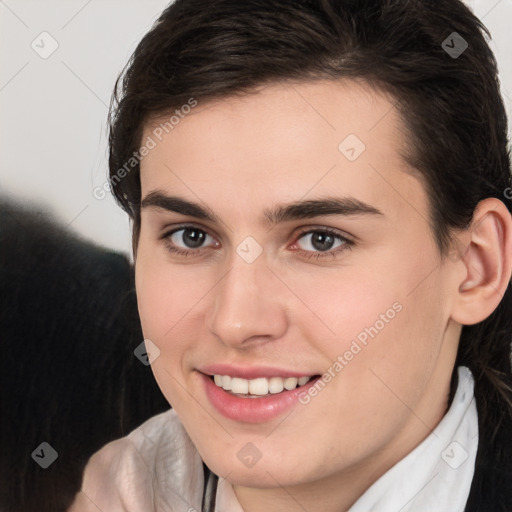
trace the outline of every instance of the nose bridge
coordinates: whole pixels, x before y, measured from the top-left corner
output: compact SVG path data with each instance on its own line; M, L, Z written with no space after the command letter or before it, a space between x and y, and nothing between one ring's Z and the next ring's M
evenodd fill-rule
M263 257L249 263L236 253L231 260L230 269L215 291L213 302L210 306L208 322L210 330L224 343L234 346L239 346L245 343L250 339L273 339L282 335L286 329L286 314L277 294L273 293L271 282L269 278L270 271Z

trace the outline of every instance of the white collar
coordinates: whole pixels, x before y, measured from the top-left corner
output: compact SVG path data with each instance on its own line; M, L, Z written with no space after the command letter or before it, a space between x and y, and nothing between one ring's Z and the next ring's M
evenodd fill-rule
M357 501L348 512L438 512L442 511L463 512L468 498L473 477L478 443L478 421L476 405L473 392L474 386L473 376L467 367L458 367L458 387L449 410L435 429L425 440L374 483Z

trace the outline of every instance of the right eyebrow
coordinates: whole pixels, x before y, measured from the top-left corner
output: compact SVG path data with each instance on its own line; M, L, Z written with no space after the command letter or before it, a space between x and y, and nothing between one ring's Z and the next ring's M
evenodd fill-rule
M170 196L158 190L148 193L141 203L141 208L148 208L161 209L173 212L187 216L197 217L196 218L215 222L219 221L218 217L208 208L198 204L174 196Z

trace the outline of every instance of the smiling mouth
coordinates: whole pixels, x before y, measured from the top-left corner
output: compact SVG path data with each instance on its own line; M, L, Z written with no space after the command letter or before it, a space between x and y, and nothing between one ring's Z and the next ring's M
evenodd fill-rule
M232 395L244 398L259 398L271 395L275 395L286 391L290 391L305 385L317 376L289 377L285 378L279 377L274 377L268 378L262 377L250 380L237 377L232 377L228 375L220 375L216 374L211 377L216 386L222 389Z

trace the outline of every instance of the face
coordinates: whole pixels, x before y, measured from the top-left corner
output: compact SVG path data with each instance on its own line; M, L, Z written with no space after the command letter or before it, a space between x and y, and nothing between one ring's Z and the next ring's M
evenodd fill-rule
M375 476L385 471L426 437L444 414L460 328L450 321L452 265L440 257L428 222L428 200L423 185L403 160L407 136L391 100L374 89L352 82L319 81L310 83L270 85L248 95L198 105L171 130L155 139L155 125L147 126L142 140L152 137L157 143L141 163L142 208L140 237L136 259L136 285L143 333L161 352L151 365L157 382L181 420L204 461L215 472L241 487L309 486L364 472Z

